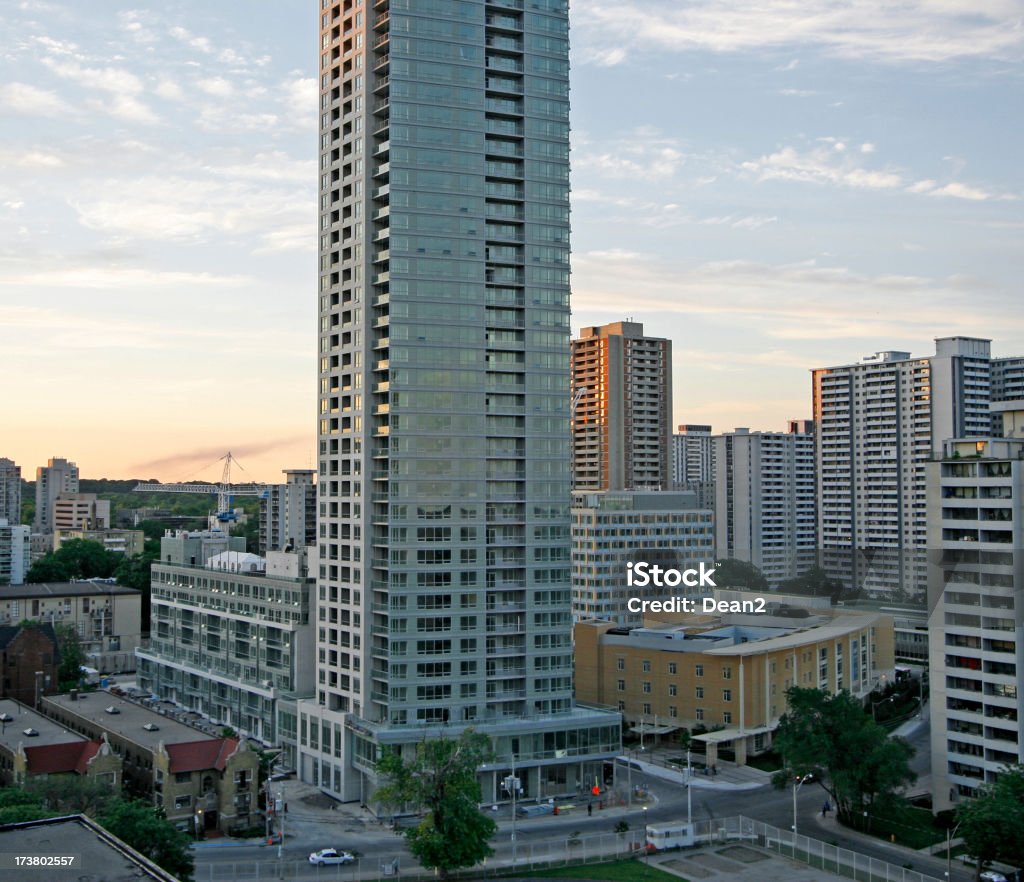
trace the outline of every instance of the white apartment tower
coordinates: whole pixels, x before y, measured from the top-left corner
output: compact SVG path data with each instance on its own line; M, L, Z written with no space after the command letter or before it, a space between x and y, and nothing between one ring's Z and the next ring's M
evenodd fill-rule
M316 698L299 703L299 774L342 800L372 801L374 766L381 745L402 746L472 726L491 735L501 767L481 772L481 800L504 799L500 778L515 766L526 795L572 793L595 777L620 745L618 715L576 707L572 694L569 499L569 261L568 20L566 0L322 0L320 68L319 444Z
M21 523L21 503L22 499L21 474L21 467L8 458L0 458L0 520L6 520L9 525L16 525Z
M643 324L626 321L581 329L580 337L572 341L572 391L573 399L572 440L574 488L578 490L668 490L672 487L671 460L672 357L670 340L644 336Z
M792 421L788 432L752 432L743 427L714 437L715 474L715 547L717 557L748 561L761 570L772 587L804 573L816 564L816 527L814 434L810 421Z
M316 545L316 471L311 469L292 469L284 471L286 483L266 486L265 494L260 498L259 521L259 553L265 556L268 551L286 551L293 552Z
M38 467L36 473L36 507L34 523L34 533L50 533L54 532L55 501L60 494L79 492L79 470L77 464L61 458L50 458L46 466Z
M671 460L672 466L672 484L677 489L685 489L701 483L713 482L714 452L714 445L712 441L712 425L682 424L672 436Z
M1024 762L1020 723L1024 710L1020 676L1024 660L1024 424L1024 400L1002 408L1008 438L975 438L947 440L937 461L928 464L929 508L929 612L933 809L948 809L957 799L973 795L978 785L993 781L1004 765Z
M818 539L826 569L848 588L884 598L903 593L920 599L926 587L924 552L926 537L926 465L945 439L984 436L990 433L990 340L952 336L936 340L936 355L913 359L908 352L879 352L855 364L813 370L814 419L817 433L816 465L818 509Z

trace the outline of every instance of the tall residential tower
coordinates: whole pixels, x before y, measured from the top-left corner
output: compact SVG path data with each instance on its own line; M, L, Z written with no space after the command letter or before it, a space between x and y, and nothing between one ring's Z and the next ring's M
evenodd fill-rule
M672 361L670 340L645 336L642 324L627 321L582 329L580 337L572 341L573 445L573 486L578 490L667 490L672 488L671 457Z
M602 772L602 760L619 749L619 717L576 707L572 695L569 506L569 269L568 17L566 0L322 0L320 66L319 474L316 698L299 706L300 775L343 799L371 799L377 750L472 726L492 735L499 764L516 768L526 795L572 792ZM482 800L500 799L503 769L481 773Z

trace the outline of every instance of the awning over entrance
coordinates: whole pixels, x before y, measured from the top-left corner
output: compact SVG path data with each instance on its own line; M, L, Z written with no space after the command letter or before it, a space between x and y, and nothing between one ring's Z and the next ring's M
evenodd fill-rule
M663 735L678 731L681 727L677 725L654 725L641 723L633 725L630 729L631 732L644 735Z
M738 728L729 728L702 733L692 736L693 740L702 742L706 744L716 744L773 732L773 727L763 727L747 728L742 730Z

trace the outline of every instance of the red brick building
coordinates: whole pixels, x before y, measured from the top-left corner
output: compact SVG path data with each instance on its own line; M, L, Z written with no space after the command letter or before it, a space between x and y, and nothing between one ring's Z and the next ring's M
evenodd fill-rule
M37 681L40 695L55 694L58 688L59 649L53 626L49 624L0 626L0 698L10 698L32 707L36 707ZM42 676L37 679L37 672L42 672Z

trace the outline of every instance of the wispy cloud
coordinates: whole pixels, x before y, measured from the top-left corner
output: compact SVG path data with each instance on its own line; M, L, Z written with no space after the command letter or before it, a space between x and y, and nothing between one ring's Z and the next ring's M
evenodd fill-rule
M867 168L863 166L860 159L847 155L845 143L840 140L830 144L804 151L788 146L757 159L741 163L740 171L754 175L758 180L779 180L821 184L828 184L861 189L891 189L899 187L903 182L901 175L891 170Z
M53 117L73 113L71 106L55 92L22 82L13 82L0 85L0 107L21 114Z
M1020 28L1021 6L1017 0L995 0L981 5L974 0L911 0L897 5L881 0L861 0L855 3L837 4L828 0L768 0L754 5L742 0L712 0L698 4L680 4L671 0L646 0L642 2L595 2L581 5L576 21L591 47L581 60L596 63L622 63L629 51L643 47L680 51L698 49L727 52L809 45L848 58L893 62L912 61L939 62L961 58L988 58L1019 61L1024 53L1024 29Z

